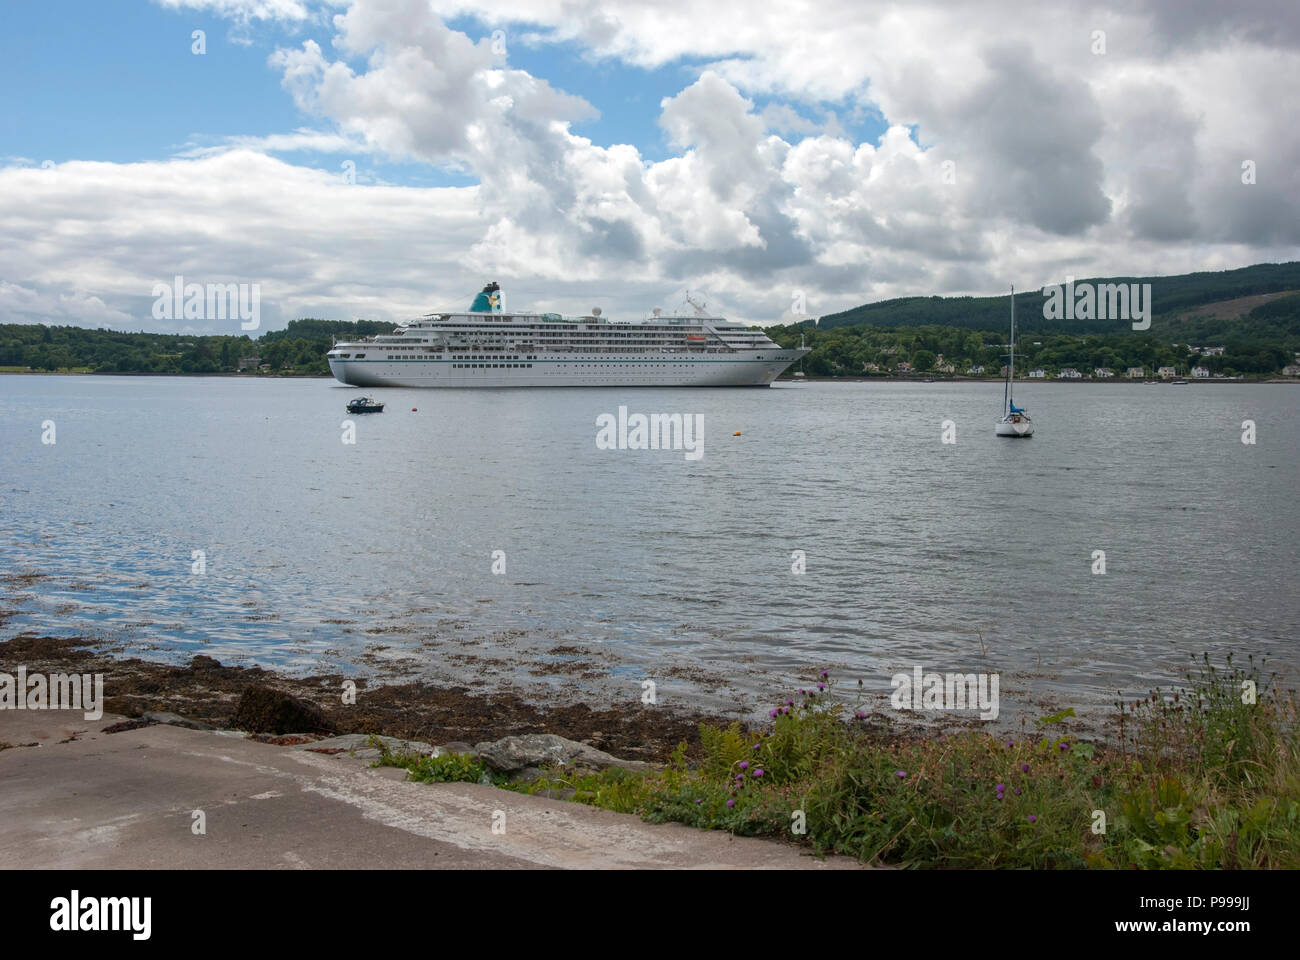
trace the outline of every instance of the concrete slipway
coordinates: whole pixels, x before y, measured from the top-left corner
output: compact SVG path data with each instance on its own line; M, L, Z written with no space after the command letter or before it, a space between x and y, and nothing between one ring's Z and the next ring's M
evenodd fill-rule
M369 760L259 743L231 731L202 731L161 724L109 734L103 729L125 718L108 715L90 722L77 712L2 710L0 714L0 743L37 745L0 749L0 863L8 868L213 869L283 868L478 869L584 868L853 869L857 864L839 857L821 861L794 846L674 825L649 825L635 817L474 784L426 784L403 782L404 770L369 767ZM206 834L193 833L195 810L204 811ZM493 833L492 826L501 811L505 833Z

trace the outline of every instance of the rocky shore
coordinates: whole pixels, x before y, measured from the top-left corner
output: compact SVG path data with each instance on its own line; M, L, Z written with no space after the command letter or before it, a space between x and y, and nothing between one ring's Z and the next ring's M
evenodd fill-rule
M699 722L725 722L724 718L702 714L669 713L661 708L595 709L583 704L536 705L510 693L489 693L466 687L411 683L381 685L335 673L293 678L257 667L225 666L209 656L197 655L184 667L101 654L85 639L21 635L0 644L0 667L24 665L30 673L103 673L105 712L126 717L123 729L159 724L245 731L265 741L292 734L303 744L350 735L348 750L377 735L426 747L461 750L510 738L521 739L540 749L530 735L552 735L584 749L634 761L664 761L680 742L697 745ZM327 752L333 748L321 742L317 748Z

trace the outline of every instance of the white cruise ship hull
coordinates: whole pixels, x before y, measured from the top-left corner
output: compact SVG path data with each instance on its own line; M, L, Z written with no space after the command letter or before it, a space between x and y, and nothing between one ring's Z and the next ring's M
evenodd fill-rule
M414 387L627 386L766 386L808 351L793 349L745 352L725 357L676 358L664 356L630 359L625 355L490 362L466 362L433 358L341 360L330 357L330 372L341 382L356 387Z
M381 387L670 386L767 386L809 350L783 348L757 329L705 313L702 305L689 298L694 315L664 314L656 307L652 316L637 322L610 322L594 306L590 315L570 319L554 313L523 313L502 311L499 285L494 282L482 288L469 311L434 313L398 326L390 333L334 344L326 356L333 376L347 385L369 388Z

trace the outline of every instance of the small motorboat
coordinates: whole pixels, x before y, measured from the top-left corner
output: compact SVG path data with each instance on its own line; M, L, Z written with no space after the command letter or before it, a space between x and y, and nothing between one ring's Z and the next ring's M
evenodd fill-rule
M373 398L363 396L352 400L348 403L346 408L348 413L382 413L384 408L384 403L376 400Z

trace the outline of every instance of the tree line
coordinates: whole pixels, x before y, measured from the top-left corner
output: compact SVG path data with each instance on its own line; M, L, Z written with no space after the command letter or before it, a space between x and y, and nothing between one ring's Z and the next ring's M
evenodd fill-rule
M935 325L895 328L871 326L836 327L826 330L800 323L765 330L782 347L807 346L811 351L801 364L805 373L818 377L892 375L899 374L901 363L914 372L999 377L1008 357L1007 330L976 331ZM1203 366L1214 375L1274 375L1295 361L1300 338L1289 344L1247 335L1227 339L1224 343L1196 344L1208 347L1224 346L1223 355L1206 356L1152 333L1081 336L1025 330L1017 333L1016 368L1022 374L1041 367L1049 377L1069 367L1091 377L1095 368L1108 368L1121 377L1129 367L1143 367L1149 376L1162 366L1171 366L1186 376L1194 366Z
M19 324L0 325L0 368L108 373L157 374L220 374L246 372L282 375L329 375L326 354L334 340L391 332L395 324L366 321L345 322L308 319L292 320L284 330L270 331L255 340L248 336L136 333L74 327Z

